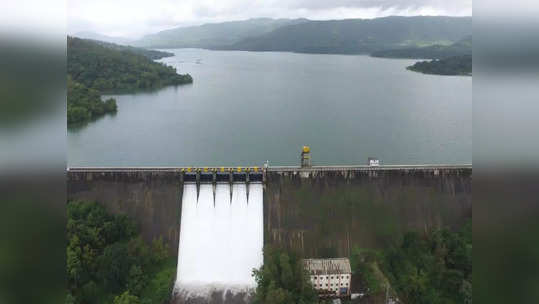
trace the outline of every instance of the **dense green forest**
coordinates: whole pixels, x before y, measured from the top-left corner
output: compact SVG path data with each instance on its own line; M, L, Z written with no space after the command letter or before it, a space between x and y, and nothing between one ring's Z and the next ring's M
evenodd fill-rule
M168 250L161 239L154 240L149 246L141 238L134 222L125 216L109 214L100 204L76 201L67 203L67 236L68 240L67 251L67 268L68 292L66 303L78 303L83 304L99 303L162 304L167 303L171 296L176 269L176 259L168 256Z
M102 101L100 94L97 90L89 88L80 83L73 81L68 75L67 84L67 121L68 125L79 124L96 118L108 113L115 113L117 109L116 101L112 98L107 99L106 101Z
M455 56L472 55L472 36L467 37L450 45L439 45L439 44L430 46L409 48L402 48L378 51L371 54L374 57L397 58L424 59L441 59Z
M427 304L472 304L472 227L470 219L457 233L446 229L441 229L425 232L407 232L397 244L384 249L374 250L354 247L350 259L353 275L352 292L365 294L364 296L344 303L386 303L386 297L397 298L404 303ZM253 303L275 304L302 303L315 303L316 293L311 286L310 281L302 266L301 259L296 253L266 245L264 249L264 265L253 273L258 284Z
M417 62L413 65L406 68L409 70L426 74L449 75L472 75L472 55L465 55L463 56L456 56L442 59L438 60L424 61Z
M354 276L358 276L358 282L361 287L361 292L366 294L371 301L385 299L386 287L390 286L388 295L398 297L403 303L432 304L442 303L449 304L472 303L472 226L470 220L459 232L452 232L446 229L431 231L426 233L410 232L406 234L398 245L385 250L367 250L355 248L351 257L351 262Z
M193 81L189 74L180 75L176 73L176 69L153 61L151 59L171 54L167 53L139 49L107 43L68 37L67 42L68 106L67 117L68 125L80 124L96 118L106 113L117 112L116 102L112 99L102 102L99 95L105 93L115 93L140 89L154 89L169 85L177 85L189 83Z
M88 87L104 92L123 90L148 89L157 88L169 85L178 85L192 82L192 77L188 74L181 75L176 73L176 69L153 61L146 57L127 50L117 50L106 47L92 41L68 37L67 44L67 67L68 73L74 81L81 83Z

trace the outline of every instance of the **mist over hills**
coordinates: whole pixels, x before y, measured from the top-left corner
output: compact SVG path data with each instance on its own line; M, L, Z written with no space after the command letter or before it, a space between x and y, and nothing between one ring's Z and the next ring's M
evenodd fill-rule
M110 36L90 31L82 31L80 32L74 33L72 36L83 39L87 39L105 42L118 44L125 45L132 44L134 41L131 39L122 37L118 37Z
M372 19L353 19L318 21L303 19L278 19L262 18L216 23L205 24L198 26L180 27L148 35L138 40L131 40L119 37L114 37L88 32L76 33L77 37L145 48L198 48L220 50L263 51L276 51L306 53L349 54L370 54L376 57L437 59L453 56L471 55L472 17L422 16L409 17L391 16Z
M184 27L158 32L131 43L135 46L153 48L200 48L224 50L263 51L282 51L306 53L324 53L353 54L370 53L385 50L422 47L436 45L449 45L472 34L472 17L419 16L409 17L392 16L372 19L354 19L319 21L304 19L275 19L263 18L201 25L201 26Z

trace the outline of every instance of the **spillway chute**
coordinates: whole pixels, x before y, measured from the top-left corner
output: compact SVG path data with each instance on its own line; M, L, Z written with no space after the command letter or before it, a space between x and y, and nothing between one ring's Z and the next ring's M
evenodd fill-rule
M217 286L222 289L247 291L255 287L255 281L251 275L253 268L258 268L262 263L262 252L263 240L261 230L263 218L261 211L262 207L262 183L255 180L251 183L247 182L250 176L245 172L198 172L198 177L191 174L184 173L184 192L182 200L181 229L180 234L177 276L175 286L175 293L184 294L196 290L199 297L201 290L211 290Z

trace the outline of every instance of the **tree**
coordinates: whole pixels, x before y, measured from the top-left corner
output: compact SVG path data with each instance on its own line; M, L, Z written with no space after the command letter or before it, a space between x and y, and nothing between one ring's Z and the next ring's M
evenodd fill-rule
M114 243L105 248L103 255L99 257L99 270L98 275L103 282L105 287L112 292L122 290L126 285L130 267L130 260L128 256L127 244L123 243Z
M129 275L127 283L127 287L130 293L134 294L135 295L140 295L141 292L146 285L147 283L147 278L144 274L141 267L136 265L132 265L129 271Z
M95 282L93 281L89 281L89 282L85 284L82 288L82 298L84 302L88 303L92 303L96 300L98 292L98 288Z
M390 249L385 253L383 261L383 269L399 296L404 302L417 303L466 303L471 301L472 289L471 230L467 224L460 232L452 232L446 229L437 230L422 234L415 232L410 232L405 235L401 243L396 247Z
M68 104L67 117L68 124L72 124L79 123L89 120L91 116L87 109L83 107L79 106L69 106Z
M292 252L288 252L281 248L275 248L267 246L264 249L264 263L261 268L253 271L253 274L257 283L257 288L255 292L253 303L265 304L269 303L273 304L306 303L311 303L317 301L317 295L310 283L310 279L303 267L303 263L299 256Z
M98 91L87 87L84 85L75 81L68 77L67 82L67 119L68 125L71 125L86 122L91 119L101 116L107 113L113 113L117 111L116 101L112 98L107 99L105 102L102 101Z
M139 298L136 296L130 294L129 291L125 291L125 292L120 295L121 296L116 296L114 299L113 304L140 304Z
M70 293L68 293L66 297L66 299L65 304L73 304L77 303L76 298Z
M168 252L169 248L167 247L163 241L163 237L161 235L158 239L153 239L152 244L152 251L155 263L159 263L165 260L168 256Z
M102 303L104 299L129 291L130 297L124 296L126 298L140 297L140 301L152 303L164 303L172 293L176 264L168 258L167 248L163 243L162 238L154 240L151 248L143 241L139 234L135 223L125 215L110 215L102 205L92 202L68 202L67 209L68 218L67 227L68 245L66 249L67 259L67 272L69 292L73 297L68 300L83 304Z

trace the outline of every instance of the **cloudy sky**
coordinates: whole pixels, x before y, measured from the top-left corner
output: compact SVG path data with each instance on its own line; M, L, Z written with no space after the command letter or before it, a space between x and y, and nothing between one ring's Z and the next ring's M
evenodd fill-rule
M179 26L197 25L210 22L218 22L261 17L282 18L304 18L321 20L332 19L359 18L371 18L392 15L437 15L468 16L472 15L472 0L113 0L68 0L68 32L71 34L83 31L91 31L106 35L133 38L137 38L143 35Z

